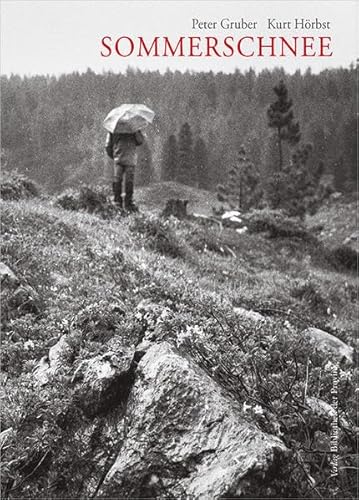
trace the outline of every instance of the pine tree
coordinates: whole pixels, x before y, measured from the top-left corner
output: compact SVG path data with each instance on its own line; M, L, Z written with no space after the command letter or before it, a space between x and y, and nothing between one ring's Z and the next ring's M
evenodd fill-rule
M281 80L278 85L273 88L273 90L277 97L276 101L270 105L267 111L268 122L268 126L276 130L278 148L279 158L279 171L281 171L283 167L283 141L285 141L292 146L296 145L300 139L300 132L299 123L294 120L294 114L292 108L293 103L291 99L288 98L288 91L283 81Z
M228 173L228 179L225 185L218 185L217 190L217 197L219 201L224 202L230 206L230 208L238 210L247 210L257 204L259 200L260 194L257 188L259 180L259 173L252 163L247 158L244 146L242 145L239 150L237 160L230 169Z
M196 142L194 148L194 164L196 169L197 183L198 188L208 189L208 157L206 145L203 139L199 137Z
M178 169L176 179L180 182L184 184L192 185L194 182L196 176L195 175L193 161L193 138L191 128L187 121L182 126L180 130L178 144Z
M168 136L167 140L164 145L163 151L163 155L161 169L161 179L164 181L168 181L175 180L177 176L178 164L178 151L177 140L175 135L172 134Z
M324 166L322 162L314 164L310 161L313 148L312 144L306 144L297 148L293 154L289 166L285 168L283 172L285 181L282 187L281 207L285 209L290 215L304 217L306 212L315 213L325 197L330 194L330 190L323 190L320 181L324 171Z

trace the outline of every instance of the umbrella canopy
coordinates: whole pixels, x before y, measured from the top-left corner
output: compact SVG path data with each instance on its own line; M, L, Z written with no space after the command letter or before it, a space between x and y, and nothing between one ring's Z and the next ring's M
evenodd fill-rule
M103 124L106 130L112 133L133 133L146 127L153 121L155 114L153 111L143 104L125 104L113 109L106 117Z

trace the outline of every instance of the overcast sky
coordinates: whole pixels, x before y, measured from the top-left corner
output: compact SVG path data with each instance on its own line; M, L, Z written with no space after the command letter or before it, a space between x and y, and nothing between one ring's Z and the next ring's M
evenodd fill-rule
M304 70L310 65L314 73L326 67L347 66L357 58L359 5L357 0L296 1L290 0L273 1L269 0L258 1L224 0L200 1L156 1L44 0L1 0L1 74L15 73L31 75L36 74L57 74L75 71L85 71L88 67L99 73L104 70L123 71L129 66L150 69L208 70L230 72L237 68L246 69L251 66L259 70L265 67L284 66L287 71ZM100 41L105 34L114 38L123 35L134 37L139 36L150 39L154 36L169 36L175 40L177 36L252 36L319 35L332 37L333 57L309 59L287 57L284 61L279 58L242 58L238 57L222 58L121 58L114 56L105 59L100 55L101 47ZM331 30L305 30L301 32L290 30L267 31L267 17L284 21L301 18L331 22ZM249 31L231 30L192 30L192 18L206 21L219 21L225 17L235 21L242 19L258 22L258 29Z

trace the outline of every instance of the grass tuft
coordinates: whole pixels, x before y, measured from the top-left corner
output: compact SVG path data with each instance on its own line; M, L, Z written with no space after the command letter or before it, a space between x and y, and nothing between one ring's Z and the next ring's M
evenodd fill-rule
M16 171L11 172L7 171L2 171L0 190L0 198L4 200L17 200L36 197L40 195L40 190L37 184L22 174L21 174Z

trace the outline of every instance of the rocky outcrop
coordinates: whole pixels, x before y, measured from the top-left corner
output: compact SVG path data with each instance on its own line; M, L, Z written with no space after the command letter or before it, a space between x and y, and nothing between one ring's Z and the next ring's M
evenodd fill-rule
M352 364L354 360L354 349L333 335L329 333L317 328L312 327L307 329L303 333L309 340L313 344L313 348L314 347L325 354L329 354L332 358L333 357L339 361L342 361L343 359L350 364Z
M166 341L149 348L137 366L135 382L130 394L125 415L126 436L120 452L105 478L97 497L165 497L174 498L185 497L213 499L226 495L232 496L245 494L247 488L251 488L260 474L262 478L287 454L287 450L279 438L265 434L254 425L244 420L240 410L231 402L214 381L190 360L182 356Z
M76 370L72 379L72 382L80 383L77 388L77 399L83 409L87 414L92 416L106 411L111 407L120 403L126 400L133 381L134 373L133 375L132 365L134 357L134 349L124 347L121 351L109 352L84 361L79 366Z

